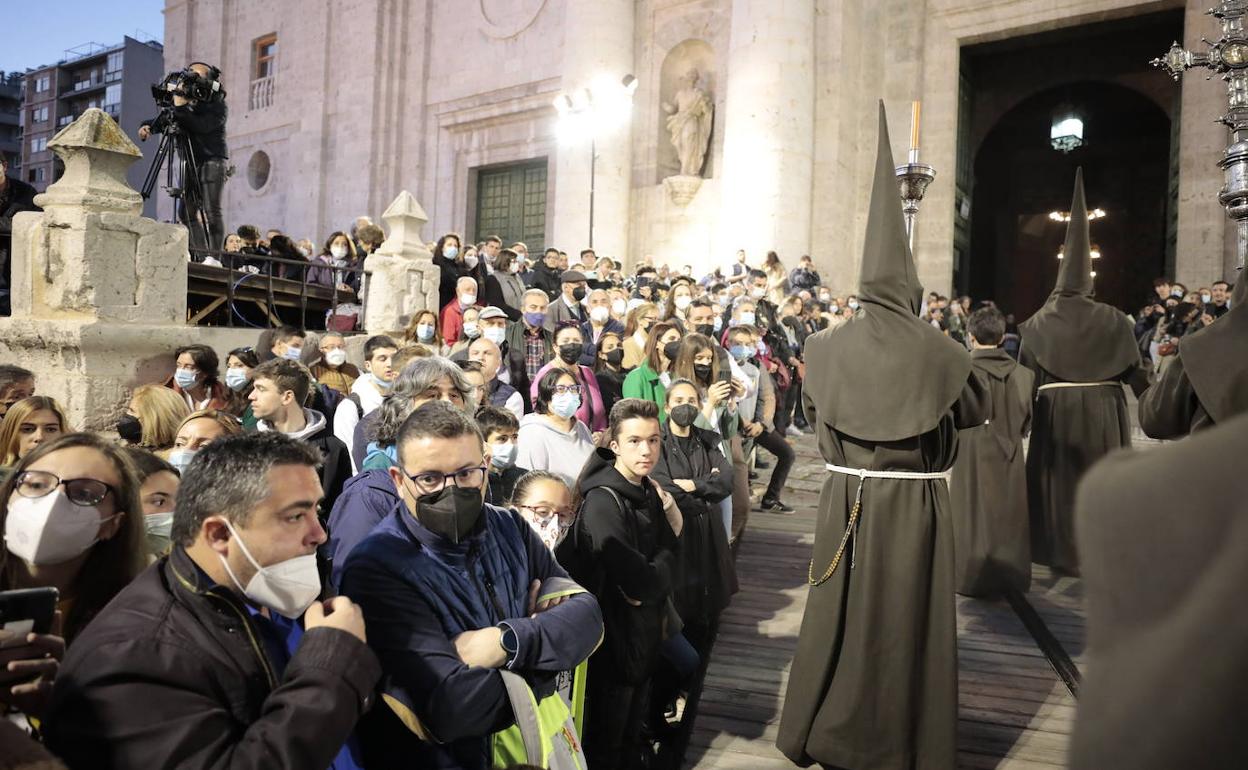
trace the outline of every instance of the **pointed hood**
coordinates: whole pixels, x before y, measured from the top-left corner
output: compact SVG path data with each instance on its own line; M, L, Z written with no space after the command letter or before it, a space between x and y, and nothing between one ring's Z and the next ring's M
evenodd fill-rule
M861 265L859 299L881 305L917 316L921 307L922 289L908 244L884 106L880 100L877 155Z
M862 262L860 290L861 309L845 323L808 337L805 347L806 373L804 392L819 422L858 439L879 442L900 440L921 435L937 427L966 386L971 373L971 358L963 347L917 317L922 291L907 243L899 193L889 141L884 109L881 103L878 151Z
M1201 404L1216 423L1223 423L1242 413L1248 412L1248 272L1240 270L1231 299L1231 310L1211 325L1181 338L1179 356Z
M1061 380L1072 382L1095 382L1115 379L1141 362L1132 324L1124 313L1092 298L1093 289L1089 222L1081 167L1076 174L1070 217L1056 284L1045 305L1020 326L1024 346L1043 369Z
M1081 166L1076 172L1075 183L1067 232L1063 250L1064 256L1061 262L1054 291L1054 295L1091 297L1093 292L1090 232Z

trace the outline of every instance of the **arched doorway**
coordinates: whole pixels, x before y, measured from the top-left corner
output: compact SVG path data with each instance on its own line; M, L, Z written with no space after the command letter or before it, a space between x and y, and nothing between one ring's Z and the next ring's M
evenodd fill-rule
M1169 207L1171 119L1153 101L1127 87L1103 82L1078 82L1048 90L1028 98L1005 113L989 131L974 157L974 199L968 268L962 274L971 297L992 299L1022 320L1041 306L1053 287L1059 263L1056 256L1065 236L1066 225L1051 217L1052 212L1068 211L1076 168L1083 168L1089 208L1104 210L1105 216L1092 222L1092 240L1102 257L1094 263L1097 298L1129 311L1145 297L1153 278L1164 274ZM1051 148L1049 132L1055 115L1066 105L1074 105L1084 121L1084 146L1064 154Z

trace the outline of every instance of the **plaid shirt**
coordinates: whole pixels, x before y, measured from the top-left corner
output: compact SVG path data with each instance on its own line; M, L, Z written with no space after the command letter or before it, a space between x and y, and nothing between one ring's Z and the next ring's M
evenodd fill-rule
M524 331L526 376L531 381L535 378L539 370L547 363L545 359L546 355L542 329L531 330L527 328Z

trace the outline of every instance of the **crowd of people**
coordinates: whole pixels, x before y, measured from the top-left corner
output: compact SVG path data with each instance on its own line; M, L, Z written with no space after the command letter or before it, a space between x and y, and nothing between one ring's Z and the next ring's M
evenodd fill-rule
M861 312L859 297L830 290L805 255L787 272L773 251L750 266L745 252L702 278L646 259L625 274L620 263L587 249L572 257L551 247L539 256L494 237L466 245L456 233L443 235L433 246L441 306L415 314L401 336L371 336L355 347L340 331L264 330L255 346L229 350L225 360L202 344L171 350L174 368L168 381L140 385L114 426L121 443L76 429L56 400L37 393L32 372L0 365L0 590L52 587L59 593L55 626L4 642L1 700L18 722L70 767L209 767L228 760L289 767L555 767L551 753L587 760L593 768L680 767L722 614L737 589L734 561L750 513L791 514L783 495L795 457L791 439L814 430L806 423L806 339ZM362 218L351 231L333 233L316 256L312 244L244 225L226 249L244 256L281 256L254 269L304 270L291 263L308 260L307 281L358 289L350 271L385 238ZM975 357L977 372L1025 372L1014 365L1021 330L990 303L930 293L920 300L917 316ZM1135 320L1139 349L1161 370L1180 338L1228 311L1229 287L1223 281L1194 294L1165 280ZM1017 446L1030 424L1031 380L998 374L1002 442ZM958 591L984 594L975 565L959 567ZM983 480L953 486L967 510L983 495ZM999 543L1026 540L1026 532L993 536ZM975 436L964 451L974 479Z
M475 248L449 233L434 244L444 304L414 316L402 335L367 337L351 356L348 336L289 327L265 330L255 345L219 353L203 344L173 349L170 377L134 388L114 426L118 441L74 426L56 400L38 393L31 371L0 365L2 463L0 589L55 588L58 614L54 626L4 639L1 699L10 715L70 767L210 766L228 759L298 767L500 767L550 763L550 751L567 751L596 768L680 766L722 613L737 589L733 557L751 511L788 515L782 492L795 455L789 439L808 430L799 408L806 337L855 313L855 299L832 297L806 258L777 284L774 252L752 268L735 261L724 279L643 263L631 274L587 249L573 260L551 248L531 263L525 246L490 238ZM382 236L363 221L354 233L335 233L326 244L325 276L376 247ZM239 254L284 253L286 235L241 227ZM526 712L542 734L534 749Z

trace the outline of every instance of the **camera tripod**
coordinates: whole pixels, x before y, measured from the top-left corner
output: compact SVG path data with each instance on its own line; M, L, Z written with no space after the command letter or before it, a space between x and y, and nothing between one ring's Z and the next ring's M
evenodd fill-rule
M162 187L174 201L176 214L189 229L196 228L192 235L197 234L209 250L221 248L221 244L210 244L204 214L200 170L188 137L171 115L162 115L154 124L163 126L160 143L147 174L140 194L144 200L149 198L157 183L162 165L165 170L165 183ZM193 222L189 212L194 212Z

